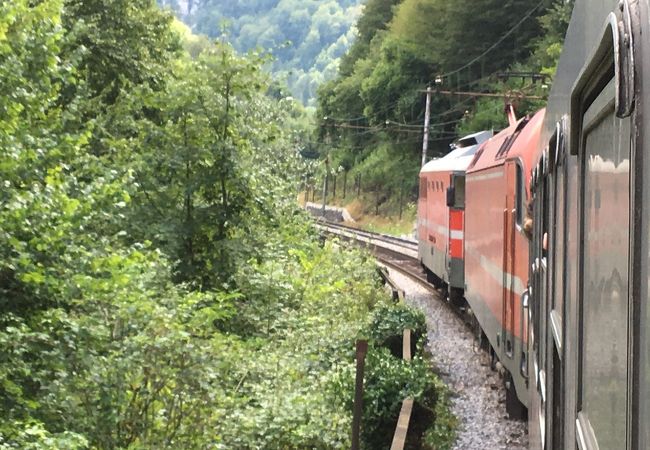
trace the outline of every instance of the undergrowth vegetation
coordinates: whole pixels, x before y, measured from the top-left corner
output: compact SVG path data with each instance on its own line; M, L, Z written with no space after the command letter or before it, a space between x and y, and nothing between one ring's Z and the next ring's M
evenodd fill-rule
M427 330L424 315L420 312L403 304L391 304L380 304L371 314L364 333L368 335L370 345L366 383L367 394L364 400L364 417L363 440L367 449L386 448L390 446L403 399L414 398L414 406L409 428L409 433L406 445L408 449L432 449L443 450L452 447L457 426L456 419L450 412L449 391L440 378L431 372L424 349L427 338ZM403 329L411 329L411 350L412 360L403 361L402 345Z
M329 242L322 246L294 199L303 166L295 147L301 131L286 127L299 112L292 103L268 97L268 77L262 72L263 57L238 55L225 43L209 43L193 58L183 50L183 39L171 30L171 18L146 1L118 0L18 0L0 3L0 93L5 100L0 109L0 313L0 449L309 449L349 448L354 372L354 341L369 332L369 324L384 324L370 353L364 428L366 449L376 448L374 438L395 420L395 406L409 394L440 419L444 390L419 356L407 364L380 347L400 326L422 326L405 308L392 306L378 282L373 263L365 253L341 250ZM436 437L448 436L443 420L437 420Z

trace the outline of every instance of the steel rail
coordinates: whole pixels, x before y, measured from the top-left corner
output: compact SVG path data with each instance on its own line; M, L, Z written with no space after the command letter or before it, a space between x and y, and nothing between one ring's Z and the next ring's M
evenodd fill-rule
M417 241L402 238L385 234L372 232L337 223L319 221L315 222L315 227L321 230L344 237L355 237L356 241L360 237L367 239L370 243L379 242L397 246L413 252L417 253L418 249L418 245Z

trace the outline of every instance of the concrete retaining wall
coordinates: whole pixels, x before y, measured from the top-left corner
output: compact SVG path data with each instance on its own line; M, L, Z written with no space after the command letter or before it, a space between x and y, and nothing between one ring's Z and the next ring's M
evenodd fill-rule
M354 222L354 220L345 208L334 207L326 205L325 208L325 213L323 214L322 204L307 202L304 208L311 214L316 217L324 217L327 221L336 222Z

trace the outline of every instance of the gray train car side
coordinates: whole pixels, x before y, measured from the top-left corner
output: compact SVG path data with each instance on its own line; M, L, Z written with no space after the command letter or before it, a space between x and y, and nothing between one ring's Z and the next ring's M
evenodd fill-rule
M576 0L564 47L547 108L540 159L531 176L534 225L534 237L532 241L528 307L529 325L529 427L531 449L650 449L650 341L648 285L650 258L650 152L646 129L650 114L650 34L649 0Z

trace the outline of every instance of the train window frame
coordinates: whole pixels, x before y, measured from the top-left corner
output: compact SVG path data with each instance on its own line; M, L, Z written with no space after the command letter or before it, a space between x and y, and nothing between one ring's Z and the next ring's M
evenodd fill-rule
M565 264L565 256L567 243L566 238L566 198L567 194L566 181L566 115L561 120L557 122L555 131L549 142L549 163L552 167L548 171L553 174L553 182L551 187L554 192L553 198L554 206L554 229L553 236L548 238L553 242L552 254L553 265L564 270ZM549 273L552 280L551 284L554 291L550 311L550 321L552 326L553 336L561 360L563 359L564 335L563 331L565 299L562 297L562 302L558 305L558 296L564 297L564 284L561 290L557 290L557 273L555 268ZM558 226L558 218L561 218L562 230ZM559 201L560 197L562 200L561 211ZM557 245L561 241L561 248Z
M615 80L615 106L616 116L620 118L628 117L632 112L634 101L635 77L634 73L633 38L629 0L621 0L622 11L621 26L615 13L610 13L606 20L601 33L601 38L587 58L587 62L578 75L572 89L570 104L572 130L582 130L583 106L591 104L611 78ZM577 155L581 144L582 132L571 133L569 149L571 155ZM607 68L608 73L603 75L603 67ZM600 82L599 86L593 85Z

